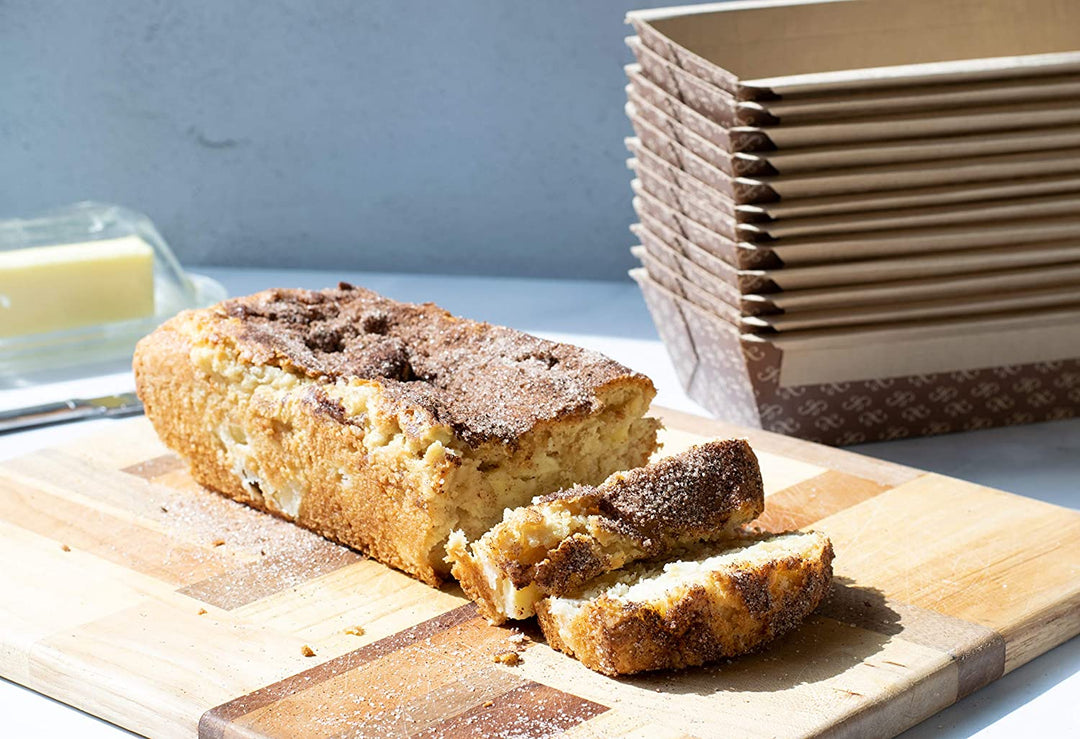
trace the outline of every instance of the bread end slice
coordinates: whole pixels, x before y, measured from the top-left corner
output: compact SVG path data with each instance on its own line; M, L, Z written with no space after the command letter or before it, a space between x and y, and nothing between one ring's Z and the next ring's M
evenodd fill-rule
M548 597L536 604L538 620L550 646L577 658L590 669L613 676L652 670L688 667L746 654L796 627L817 607L828 592L832 576L833 548L828 538L819 532L795 533L750 537L742 542L710 547L689 558L663 563L640 563L597 579L573 595Z
M714 440L640 468L613 474L597 487L579 485L535 499L531 505L504 512L503 520L471 545L463 534L455 533L447 543L447 560L453 563L453 575L492 623L533 616L535 604L542 596L570 593L596 577L638 560L656 558L710 541L732 537L763 511L764 495L757 458L745 439Z

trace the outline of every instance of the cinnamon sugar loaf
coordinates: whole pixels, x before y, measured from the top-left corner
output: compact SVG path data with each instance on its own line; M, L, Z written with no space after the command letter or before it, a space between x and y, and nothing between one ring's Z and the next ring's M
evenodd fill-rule
M537 601L546 596L568 594L594 578L636 560L661 557L679 549L734 536L741 526L756 518L763 511L764 497L758 461L746 440L712 441L645 467L614 474L597 487L579 485L538 499L528 506L507 511L499 524L470 544L464 531L458 530L450 538L447 548L453 574L491 623L532 617Z
M573 656L591 669L614 676L650 670L688 667L747 653L798 626L820 603L831 583L833 550L824 534L809 532L752 537L720 547L710 546L671 562L639 563L603 576L574 593L542 599L536 606L539 623L550 646Z
M475 539L499 521L503 510L524 505L534 498L578 483L597 484L614 471L643 465L656 448L657 420L644 417L655 391L650 380L596 353L504 328L455 317L435 306L402 303L344 284L326 291L271 290L177 316L138 343L134 363L137 388L147 414L164 443L187 459L197 481L230 497L295 522L436 585L450 573L443 556L451 530Z

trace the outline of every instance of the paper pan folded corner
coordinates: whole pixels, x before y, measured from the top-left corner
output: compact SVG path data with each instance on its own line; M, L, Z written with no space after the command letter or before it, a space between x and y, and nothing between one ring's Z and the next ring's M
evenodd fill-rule
M841 445L1070 418L1080 414L1080 311L1058 309L1026 312L1002 317L919 322L903 326L802 332L798 335L772 336L749 333L668 291L639 269L632 271L688 395L722 419L823 443Z

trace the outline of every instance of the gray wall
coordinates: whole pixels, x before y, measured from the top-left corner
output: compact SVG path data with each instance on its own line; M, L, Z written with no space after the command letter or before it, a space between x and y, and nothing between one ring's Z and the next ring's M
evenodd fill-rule
M521 274L621 279L631 263L627 226L633 219L622 138L631 133L624 116L625 10L642 4L619 0L521 2L490 0L466 2L219 0L119 0L79 1L0 0L0 214L14 215L82 199L117 201L148 213L186 264L249 265L486 274Z

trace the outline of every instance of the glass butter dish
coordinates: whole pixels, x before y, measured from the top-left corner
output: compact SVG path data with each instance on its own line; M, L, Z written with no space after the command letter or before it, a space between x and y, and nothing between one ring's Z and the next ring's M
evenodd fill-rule
M224 287L208 277L185 273L148 217L117 205L83 202L31 217L0 220L0 377L8 378L39 371L107 361L129 357L138 339L181 310L208 306L226 297Z

